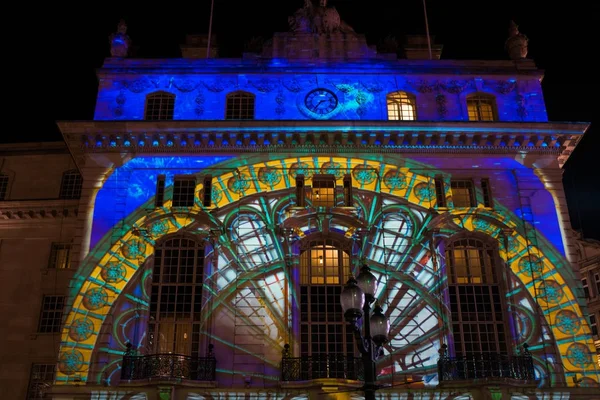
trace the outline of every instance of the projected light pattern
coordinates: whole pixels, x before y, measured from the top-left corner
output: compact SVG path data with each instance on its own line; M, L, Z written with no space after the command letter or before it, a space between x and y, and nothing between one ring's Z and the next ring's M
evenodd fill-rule
M510 270L506 301L515 316L510 324L516 345L529 343L538 376L545 376L551 367L550 378L570 385L575 373L598 382L597 372L588 354L593 350L589 326L572 322L573 314L582 320L581 308L571 288L574 281L560 255L541 237L539 248L526 240L515 216L499 205L493 210L484 208L482 204L469 209L452 209L442 218L437 215L432 178L413 171L408 163L401 170L406 184L387 183L379 177L398 176L398 167L366 159L316 156L266 161L235 168L213 177L212 186L220 195L208 214L201 204L202 183L196 186L196 204L185 211L171 209L171 200L167 198L163 207L154 208L151 198L120 223L124 226L117 240L110 231L101 239L78 271L62 337L56 384L75 384L74 376L83 381L116 380L121 356L128 341L144 352L148 307L147 285L155 243L162 237L179 232L208 241L210 266L204 284L208 293L202 304L202 334L214 343L219 362L218 379L222 384L230 384L244 373L234 361L240 353L261 369L251 373L265 382L278 382L282 346L300 339L291 322L299 304L291 279L280 229L295 201L294 175L303 172L309 186L315 172L336 165L355 179L355 202L359 207L360 218L373 228L363 242L355 242L380 281L378 298L391 318L391 341L380 364L383 380L406 374L418 376L434 385L440 341L449 336L448 307L442 295L445 277L441 240L459 231L477 231L500 241L500 255ZM353 217L341 211L330 218L315 212L294 227L293 235L300 239L326 227L354 241L356 230ZM260 346L243 342L234 331L243 325L247 335L260 338ZM510 227L513 232L505 245L501 230Z

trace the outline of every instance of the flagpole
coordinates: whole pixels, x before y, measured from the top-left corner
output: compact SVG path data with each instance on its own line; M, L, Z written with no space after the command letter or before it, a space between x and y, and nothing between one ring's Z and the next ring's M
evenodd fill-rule
M211 3L211 9L209 23L209 28L208 37L207 50L206 59L210 58L210 52L211 40L212 28L213 14L214 4L214 0L212 0Z
M432 52L430 36L429 31L428 21L426 5L426 0L423 0L424 15L425 19L425 23L427 39L428 46L429 58L431 61L432 57Z

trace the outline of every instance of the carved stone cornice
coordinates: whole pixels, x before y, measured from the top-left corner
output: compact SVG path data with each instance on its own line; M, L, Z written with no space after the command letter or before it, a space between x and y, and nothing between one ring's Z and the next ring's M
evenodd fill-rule
M0 201L0 221L5 220L43 220L63 218L76 218L78 214L79 199L68 200L58 199L53 199L49 200L18 200Z

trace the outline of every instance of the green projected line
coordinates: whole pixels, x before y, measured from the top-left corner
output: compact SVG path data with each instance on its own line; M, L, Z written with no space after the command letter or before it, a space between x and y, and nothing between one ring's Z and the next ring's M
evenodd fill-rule
M145 306L148 307L150 306L149 302L148 302L137 297L127 293L126 295L125 293L125 297L135 302Z

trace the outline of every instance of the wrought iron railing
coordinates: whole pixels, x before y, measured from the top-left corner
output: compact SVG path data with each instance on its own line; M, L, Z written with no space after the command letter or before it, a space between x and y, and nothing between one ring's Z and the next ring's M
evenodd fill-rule
M447 356L445 350L445 345L440 352L441 356L438 362L438 377L440 382L446 381L467 380L486 378L507 378L531 381L535 379L533 360L531 355L527 350L526 346L523 353L519 355L496 354L490 353L472 354L467 357L456 357L452 358Z
M202 381L214 381L216 373L216 360L214 356L206 357L195 357L173 354L152 354L150 355L125 355L123 359L121 373L121 380L162 379L180 379Z
M283 357L281 367L282 381L300 381L327 378L331 378L355 380L364 380L364 376L363 363L361 358L347 356L343 354L326 354L322 355L318 355L299 357Z

